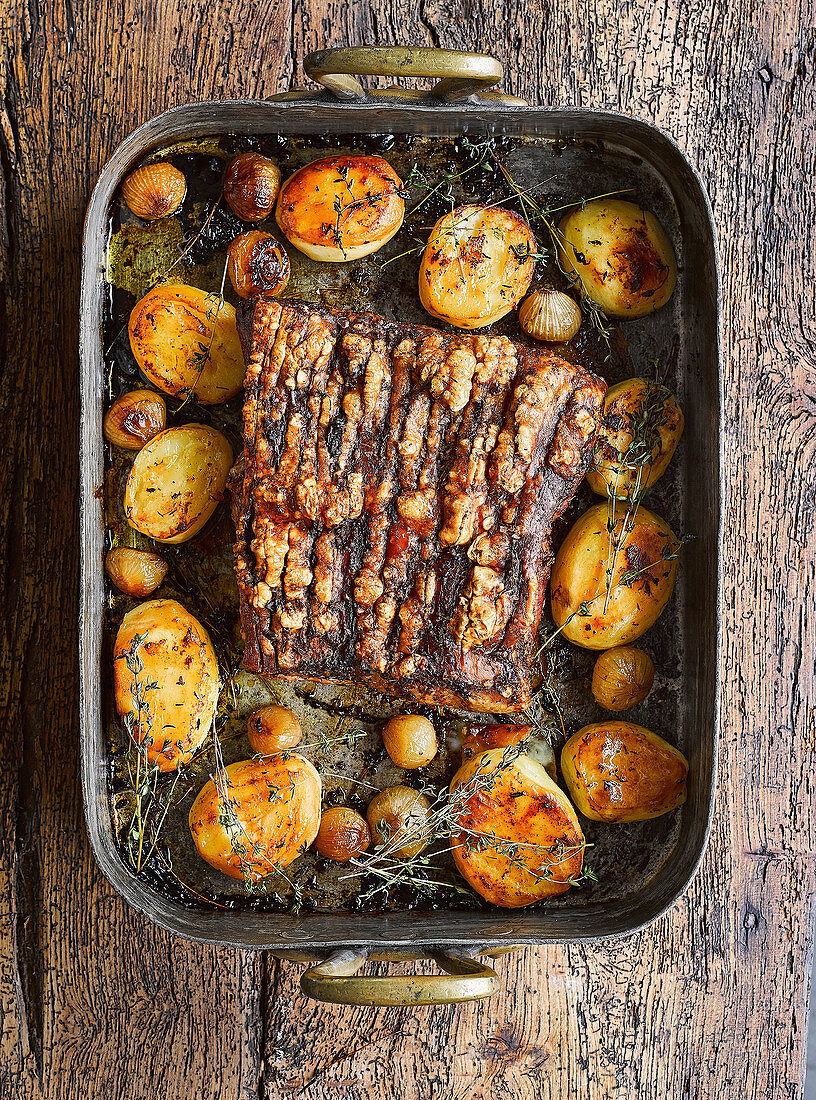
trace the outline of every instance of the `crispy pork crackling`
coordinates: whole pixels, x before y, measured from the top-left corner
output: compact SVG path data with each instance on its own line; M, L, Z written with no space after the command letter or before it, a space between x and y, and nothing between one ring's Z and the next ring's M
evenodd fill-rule
M531 664L552 559L551 524L569 503L588 466L605 389L601 379L545 350L519 345L504 336L452 334L363 313L337 312L302 302L259 299L245 304L238 321L248 367L245 385L244 451L230 478L246 667L268 677L368 684L395 697L474 711L511 712L526 709L531 699Z

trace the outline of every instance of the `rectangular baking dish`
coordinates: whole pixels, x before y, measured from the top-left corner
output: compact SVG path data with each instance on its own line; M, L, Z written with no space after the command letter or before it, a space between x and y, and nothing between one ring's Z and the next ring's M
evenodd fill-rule
M345 72L403 72L478 78L479 64L472 69L449 51L330 51L307 58L307 69L333 92L291 93L275 101L206 102L177 107L145 123L121 144L105 166L90 200L85 223L80 315L81 425L81 551L80 640L81 769L87 824L95 856L105 876L128 903L171 932L191 939L246 948L263 948L306 960L343 948L329 965L328 975L348 975L385 943L401 957L419 957L450 949L441 964L450 973L475 972L464 956L518 945L598 940L633 933L663 914L689 885L702 856L710 827L715 787L718 702L720 511L720 280L711 209L700 178L673 140L644 122L606 111L522 106L508 96L446 102L440 97L470 90L462 81L447 79L430 95L368 95ZM696 537L684 559L676 597L683 630L682 705L677 714L691 766L688 797L670 861L630 894L589 906L578 902L548 909L483 912L357 914L187 910L142 882L121 860L116 847L108 801L103 700L104 527L101 494L104 454L102 423L104 367L101 333L109 203L118 185L130 168L154 148L224 132L242 134L407 133L445 137L489 133L591 143L652 175L674 205L683 266L678 288L680 327L677 357L686 422L680 476L685 486L681 518ZM327 990L318 984L328 977L323 969L308 991L325 999L394 1003L460 999L490 992L481 970L482 987L422 990L416 983L407 991ZM482 82L494 84L502 69L493 59L482 59Z

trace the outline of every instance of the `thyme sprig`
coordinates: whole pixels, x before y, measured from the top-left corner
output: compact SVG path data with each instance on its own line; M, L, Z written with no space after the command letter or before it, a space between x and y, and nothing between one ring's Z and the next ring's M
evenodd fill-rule
M694 539L693 535L685 534L678 540L673 550L667 536L665 544L657 561L637 569L630 569L623 572L618 579L618 584L623 586L630 587L634 580L641 575L650 571L661 561L668 562L679 558L682 547L688 542Z
M207 216L201 226L191 237L184 248L175 259L153 282L147 289L146 293L162 283L190 252L206 231L220 203L220 195L212 206ZM108 346L103 353L105 357L109 354L127 327L127 321L120 328Z
M553 877L553 869L587 846L580 845L570 852L524 842L514 842L490 833L479 833L464 826L461 821L466 805L477 794L490 792L499 774L510 766L529 747L527 739L504 749L497 765L483 768L479 765L471 777L453 791L443 788L440 792L424 791L432 799L428 816L416 815L386 837L382 844L370 853L349 860L351 871L340 880L371 875L376 881L360 898L365 901L400 886L410 886L426 892L442 888L470 895L470 891L438 865L439 858L462 846L480 850L492 848L506 857L513 865L521 867L540 879ZM542 855L541 866L532 869L521 856L539 850ZM423 849L419 854L404 856L404 849L422 843ZM578 877L574 876L571 885L578 884ZM585 878L594 877L589 870Z
M404 197L407 193L406 188L380 191L367 190L364 196L360 197L355 196L354 191L348 179L349 171L348 166L340 165L337 170L339 179L335 181L343 184L349 196L349 201L344 202L340 195L336 196L333 203L336 219L334 224L329 230L334 241L345 259L347 254L343 238L341 226L351 213L368 206L375 207L391 196L398 195Z
M233 854L237 857L246 890L250 893L261 892L264 882L273 874L279 874L294 891L296 886L270 856L267 846L250 838L245 825L238 813L238 803L232 794L233 785L225 765L217 731L213 727L213 741L215 761L215 768L211 776L216 792L218 808L218 822L226 834ZM269 801L279 801L285 799L281 789L270 790ZM294 780L290 777L291 793L294 789Z
M361 729L351 729L345 733L335 736L324 735L315 730L316 735L300 742L293 751L300 753L305 752L318 752L327 750L334 745L342 745L347 748L351 748L360 741L366 739L370 736L368 731ZM256 753L253 758L261 760L267 758L261 753ZM357 781L349 777L344 777L352 781Z
M579 201L545 206L540 203L529 194L532 189L522 189L512 176L502 158L494 152L493 159L506 182L520 202L524 216L531 225L539 221L544 226L552 246L552 253L543 254L548 260L553 257L560 271L572 285L576 285L575 273L564 268L561 259L561 253L567 246L566 240L553 219L553 215L578 206L583 207L590 201L631 192L633 188L624 188L583 198ZM579 280L577 288L580 292L582 309L605 344L609 347L612 330L606 315L599 305L585 293L582 285Z
M580 603L555 630L545 637L539 648L539 654L551 647L557 637L574 618L591 616L593 602L604 594L603 614L607 614L613 591L620 586L630 587L635 580L656 567L660 561L670 561L678 558L682 547L694 536L684 535L674 545L667 540L659 558L643 566L625 570L616 578L619 559L625 543L634 528L637 515L649 485L649 474L661 451L660 428L666 423L665 402L670 390L660 381L647 379L643 398L636 410L627 412L629 443L625 450L616 450L614 463L604 462L599 456L599 442L596 438L594 461L597 468L615 472L614 486L607 486L607 523L608 543L603 574L594 592Z
M206 306L205 313L205 318L212 326L209 343L205 345L199 342L197 351L191 356L190 360L196 371L195 378L192 384L179 392L185 396L176 411L180 412L190 400L196 399L196 389L205 366L210 359L217 331L218 318L225 302L224 291L229 259L227 255L225 258L220 287L218 294L209 293L205 299Z
M607 493L607 515L608 549L604 579L605 583L604 614L607 612L615 582L615 575L621 550L632 531L644 496L649 486L649 476L653 465L661 450L660 428L666 423L665 401L669 391L664 385L652 380L646 380L646 388L642 399L635 410L628 412L628 433L631 439L625 450L616 452L615 481L612 491ZM622 498L625 507L622 521L617 516L618 503ZM622 478L625 484L625 495L619 496ZM645 572L658 563L654 562L639 572Z
M456 172L442 174L441 179L434 180L417 162L413 164L404 184L405 189L420 188L426 192L406 215L408 219L421 209L437 193L453 209L458 201L453 190L454 184L478 169L483 170L489 166L492 155L493 144L490 138L477 143L465 138L463 143L473 159L473 163L466 168Z
M154 743L152 734L153 720L150 711L148 693L158 690L158 683L141 677L145 667L138 650L149 635L135 633L129 647L122 657L131 676L130 692L134 708L123 717L122 723L129 740L129 751L126 757L126 765L129 784L133 797L133 809L124 829L124 838L129 862L137 872L141 871L156 851L162 827L173 802L173 797L182 775L180 764L170 784L160 783L164 776L156 761L150 761L150 750Z

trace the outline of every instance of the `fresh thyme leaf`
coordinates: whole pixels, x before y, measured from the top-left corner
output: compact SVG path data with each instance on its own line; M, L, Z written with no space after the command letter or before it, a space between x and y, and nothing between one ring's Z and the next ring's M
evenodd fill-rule
M207 304L205 312L206 320L212 324L212 329L208 345L199 342L198 346L199 350L192 355L189 361L193 364L196 374L192 386L186 387L183 392L184 396L177 410L179 413L190 400L196 397L195 390L205 366L210 359L217 329L217 320L224 303L224 289L228 265L228 257L225 258L219 294L217 295L209 294L205 300Z

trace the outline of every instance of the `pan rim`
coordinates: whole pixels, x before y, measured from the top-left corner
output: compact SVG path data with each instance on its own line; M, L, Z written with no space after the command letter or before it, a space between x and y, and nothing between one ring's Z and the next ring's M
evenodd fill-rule
M712 828L715 805L721 699L721 627L724 458L722 411L724 403L721 337L721 278L717 237L710 201L701 177L677 142L658 127L629 114L601 109L522 106L470 101L449 107L414 100L372 99L350 104L336 102L326 93L306 93L276 101L247 99L193 102L171 108L143 123L120 142L103 167L89 201L84 225L80 307L80 380L81 398L79 527L80 531L80 765L86 826L96 862L109 883L128 904L174 935L200 942L254 950L334 949L343 946L382 947L384 924L409 920L417 927L416 913L306 914L296 918L291 914L228 909L221 912L205 912L174 902L129 871L99 825L99 774L98 746L102 719L99 706L102 660L98 602L86 579L93 570L102 571L90 525L98 523L102 508L95 483L93 425L100 423L101 377L91 377L101 342L98 309L87 308L97 302L104 257L104 234L108 204L120 180L134 162L162 144L160 133L188 120L205 107L211 120L187 136L226 132L223 120L231 111L269 111L268 131L274 114L307 108L332 118L395 112L414 119L502 122L576 120L614 126L621 123L640 135L661 141L689 174L710 239L715 311L711 321L718 377L717 559L713 643L715 654L710 738L711 768L706 786L707 814L694 855L678 884L635 921L625 921L623 911L609 931L509 931L504 936L473 932L388 935L388 945L400 948L443 945L491 948L511 943L520 945L598 942L636 934L664 915L690 887L705 854ZM335 923L372 921L371 936L353 934L317 937L296 930L312 918L335 919ZM429 915L428 924L516 924L520 918L483 910L470 913L438 913ZM528 911L527 915L567 926L566 909ZM226 915L231 935L219 935L204 926ZM264 933L263 926L289 924L290 932ZM602 920L604 903L580 911ZM102 812L108 814L105 776ZM256 935L248 935L247 921L257 926Z

